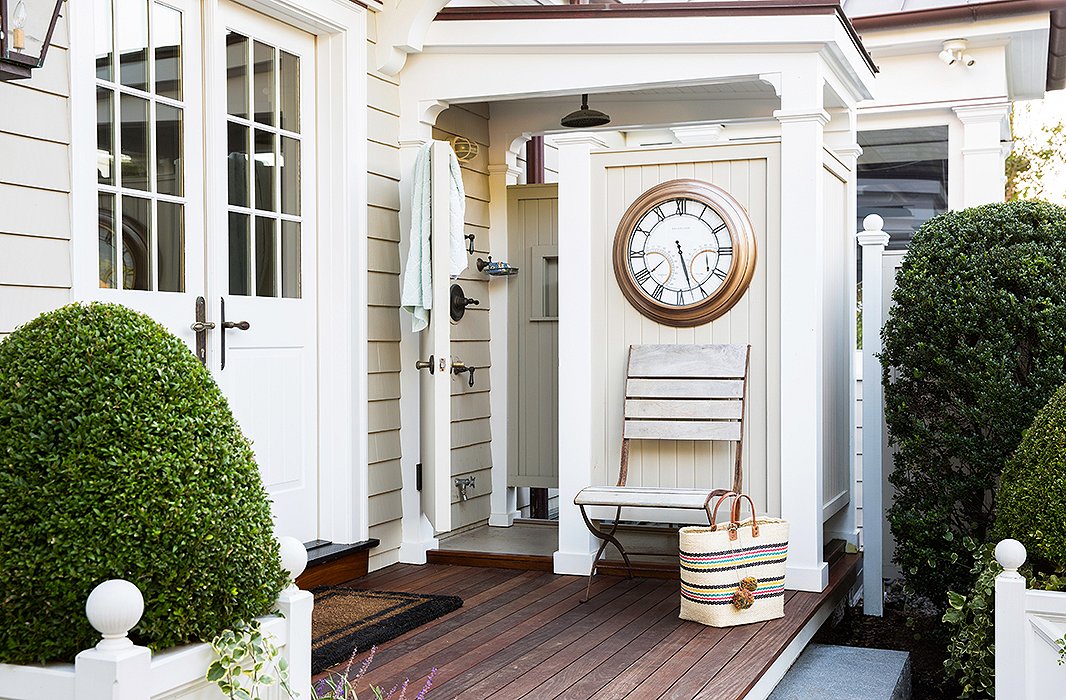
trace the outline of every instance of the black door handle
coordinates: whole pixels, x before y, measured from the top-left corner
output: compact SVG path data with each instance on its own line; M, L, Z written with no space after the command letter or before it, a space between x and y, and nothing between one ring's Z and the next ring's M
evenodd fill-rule
M220 299L220 324L223 331L221 334L220 371L225 369L226 361L226 334L224 331L228 329L247 330L251 327L249 321L226 321L225 314L225 301L224 297Z

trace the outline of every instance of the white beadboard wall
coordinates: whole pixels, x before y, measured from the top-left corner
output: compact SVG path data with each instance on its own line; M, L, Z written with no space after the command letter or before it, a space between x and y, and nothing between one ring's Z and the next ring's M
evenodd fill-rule
M71 133L69 105L69 40L67 19L60 16L44 66L34 71L31 79L0 82L0 247L0 337L43 312L62 306L70 300L71 275L70 262L70 165L69 148Z
M663 343L692 344L717 343L750 343L752 348L744 442L744 485L762 512L780 513L779 416L774 414L779 388L779 280L778 147L774 142L750 145L647 150L594 155L593 178L601 178L605 202L593 227L602 249L606 331L604 374L605 438L604 473L594 474L595 483L613 483L617 477L621 436L625 367L628 347L632 344ZM710 182L730 192L749 212L756 234L759 258L749 290L729 312L707 325L688 329L663 326L639 314L624 298L614 278L611 253L616 227L629 204L651 186L676 178L696 178ZM650 486L729 486L732 477L733 451L729 444L685 441L642 441L631 443L629 483Z

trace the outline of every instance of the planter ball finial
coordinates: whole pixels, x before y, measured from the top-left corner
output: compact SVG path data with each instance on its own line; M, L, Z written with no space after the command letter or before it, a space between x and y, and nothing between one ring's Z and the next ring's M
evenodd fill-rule
M144 601L140 590L131 582L120 579L112 579L97 585L87 598L85 609L90 624L102 635L103 640L97 645L97 649L133 646L127 637L127 633L139 622L144 611Z
M994 553L997 562L1008 572L1015 572L1025 562L1027 554L1024 546L1019 541L1012 539L1004 539L996 545Z
M307 551L302 542L295 538L290 536L279 537L281 564L283 569L289 573L290 581L294 581L305 570L308 558Z
M883 231L884 222L883 218L877 214L868 214L863 220L863 228L867 231Z

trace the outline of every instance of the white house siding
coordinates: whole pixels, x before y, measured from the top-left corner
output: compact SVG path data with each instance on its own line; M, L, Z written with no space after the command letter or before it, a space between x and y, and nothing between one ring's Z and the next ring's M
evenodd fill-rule
M380 540L380 545L371 551L370 570L396 563L401 539L401 513L400 427L399 406L400 393L399 240L399 91L396 79L371 71L368 75L368 303L368 346L369 516L370 536ZM372 12L368 18L368 48L372 66L376 27L375 16Z
M68 31L66 17L60 17L45 65L26 80L0 82L0 260L0 337L6 336L18 326L45 311L69 302L71 282L70 244L70 140Z
M476 368L474 388L468 386L468 375L452 376L452 413L451 436L453 477L476 477L476 487L468 493L469 500L460 503L457 489L452 489L452 527L459 528L487 521L490 511L491 475L491 444L489 395L490 387L489 364L490 313L488 279L476 270L475 259L487 257L489 235L488 106L483 104L453 106L440 114L433 134L435 139L446 140L460 135L478 144L478 156L461 165L466 199L465 233L475 235L474 254L468 257L468 266L458 279L467 297L478 299L479 305L467 307L464 318L451 326L451 350L454 358Z

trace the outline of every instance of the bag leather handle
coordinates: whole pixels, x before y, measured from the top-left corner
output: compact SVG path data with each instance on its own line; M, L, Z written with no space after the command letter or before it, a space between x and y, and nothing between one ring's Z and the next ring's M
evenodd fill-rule
M738 493L730 491L720 496L713 509L712 514L711 531L717 531L717 512L722 503L729 498L733 499L730 509L730 519L728 527L731 541L737 539L737 532L739 527L742 504L742 499L746 499L750 507L752 518L751 528L753 537L759 537L759 527L757 522L756 513L753 501L749 495L744 493Z
M732 496L735 501L737 494L732 491L727 491L718 498L712 511L711 521L710 526L712 531L717 531L717 515L719 508L724 501Z

